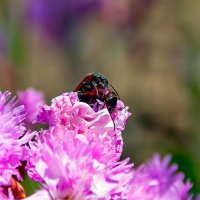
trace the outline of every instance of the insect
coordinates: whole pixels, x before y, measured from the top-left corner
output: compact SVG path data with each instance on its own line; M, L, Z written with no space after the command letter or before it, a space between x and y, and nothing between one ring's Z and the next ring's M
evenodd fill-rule
M104 103L104 107L105 105L108 109L110 113L111 112L116 108L117 102L120 98L117 92L114 88L108 81L108 80L105 76L100 73L94 72L96 73L91 73L87 74L83 80L78 84L74 91L78 93L79 100L88 104L93 107L94 105L98 105L98 100L99 100Z

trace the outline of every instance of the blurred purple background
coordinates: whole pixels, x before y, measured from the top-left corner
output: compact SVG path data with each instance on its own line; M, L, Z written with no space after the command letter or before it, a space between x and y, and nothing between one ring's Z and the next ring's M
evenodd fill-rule
M125 152L124 157L129 155L136 165L151 157L153 153L158 152L164 155L168 153L172 154L173 161L177 162L182 170L194 182L194 192L200 192L200 174L199 170L200 164L199 154L200 136L200 41L200 27L198 23L200 2L196 0L191 1L142 0L63 0L56 1L52 0L23 0L16 2L12 1L0 0L0 91L10 90L16 94L16 90L32 87L43 91L47 98L47 102L55 96L67 91L72 91L83 77L90 72L99 72L105 75L118 92L121 98L130 109L133 114L129 120L124 134L125 142L124 148Z

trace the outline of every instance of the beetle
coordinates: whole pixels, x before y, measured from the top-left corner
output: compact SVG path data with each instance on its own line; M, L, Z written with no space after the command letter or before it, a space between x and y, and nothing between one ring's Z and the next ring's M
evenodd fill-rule
M78 93L78 96L79 100L88 104L93 107L97 102L98 105L98 100L104 103L104 104L108 109L110 113L116 108L117 102L120 98L117 92L114 88L108 81L108 80L105 76L100 73L94 72L96 73L90 73L86 75L83 79L77 86L74 91Z

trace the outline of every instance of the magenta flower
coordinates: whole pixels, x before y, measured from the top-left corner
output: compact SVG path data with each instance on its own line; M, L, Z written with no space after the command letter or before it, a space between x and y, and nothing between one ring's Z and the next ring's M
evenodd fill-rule
M132 113L128 112L128 107L124 105L124 103L122 101L118 100L117 103L116 109L111 114L113 121L114 121L116 130L123 131L125 128L126 123L127 119L132 115L130 114Z
M9 92L1 93L0 91L0 128L1 132L0 137L2 139L17 139L24 134L25 127L23 126L22 121L24 120L25 116L24 106L23 105L16 107L16 103L15 98L14 96L9 102L8 100L11 94Z
M106 108L95 112L89 105L83 102L80 102L78 98L77 93L73 92L69 93L65 93L53 99L51 106L44 105L41 110L38 116L38 122L46 123L50 127L59 126L63 127L68 130L76 132L78 134L84 134L89 139L96 137L101 137L102 143L106 145L110 144L110 151L116 151L112 158L117 161L118 161L121 155L123 146L123 141L121 135L121 131L124 129L126 121L130 114L127 107L124 107L123 103L119 100L116 110L112 114L112 119L110 114Z
M1 93L0 91L0 155L2 155L0 159L0 186L6 186L10 185L12 175L15 175L21 181L21 177L17 169L21 165L21 161L26 159L27 154L26 151L26 147L23 145L31 139L34 133L29 133L25 134L25 128L22 123L25 117L24 106L20 106L16 107L17 102L15 100L15 96L9 101L10 94L9 92Z
M69 131L65 134L61 133L62 129L55 130L52 128L51 130L57 133L46 131L41 133L41 134L38 138L37 142L31 142L30 145L31 150L28 162L27 169L29 173L34 180L40 180L43 184L43 190L40 191L40 194L47 195L47 191L50 197L46 199L122 199L126 199L126 195L132 180L132 170L131 172L132 165L127 165L128 159L121 162L111 162L112 158L112 152L109 152L106 145L102 145L100 137L95 137L90 140L83 134L78 134L73 131ZM32 196L37 195L39 194L37 193Z
M1 187L0 190L0 199L3 200L15 200L12 193L10 189L8 190L8 194L5 194L5 193Z
M170 160L170 156L166 156L162 161L159 155L155 155L152 160L145 164L141 166L135 171L134 175L132 188L129 194L129 199L132 200L189 200L193 198L189 195L189 191L193 185L188 181L184 184L184 175L181 173L176 173L177 169L176 165L169 166Z
M32 88L29 88L24 91L20 91L17 93L19 100L19 102L20 104L25 106L26 115L25 122L31 124L36 120L36 117L39 112L41 105L42 107L45 103L44 97L43 93Z

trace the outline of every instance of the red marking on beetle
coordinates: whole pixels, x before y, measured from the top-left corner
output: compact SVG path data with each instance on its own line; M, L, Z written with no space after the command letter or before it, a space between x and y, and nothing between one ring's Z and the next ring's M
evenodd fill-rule
M88 104L91 106L99 102L97 100L101 100L108 109L110 113L111 112L116 108L117 102L120 98L117 92L111 84L109 84L108 80L104 75L94 72L96 73L90 73L86 75L83 79L77 86L74 91L78 93L79 100Z

